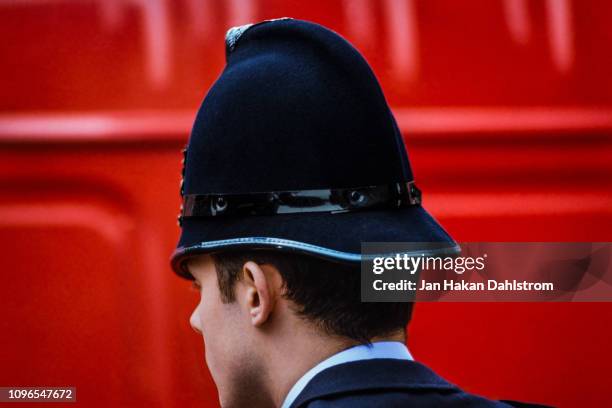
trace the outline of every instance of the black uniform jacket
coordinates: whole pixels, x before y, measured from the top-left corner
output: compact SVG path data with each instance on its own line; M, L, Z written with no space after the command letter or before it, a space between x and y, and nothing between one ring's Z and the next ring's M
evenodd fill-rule
M393 359L372 359L346 363L327 368L318 374L310 381L292 404L291 408L362 408L437 407L497 407L501 408L518 407L542 407L544 406L508 401L494 401L466 393L456 386L446 381L425 366L414 361Z

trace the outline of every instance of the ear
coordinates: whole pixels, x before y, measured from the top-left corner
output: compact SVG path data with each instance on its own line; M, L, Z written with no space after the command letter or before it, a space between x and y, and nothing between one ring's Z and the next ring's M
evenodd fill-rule
M246 289L243 293L243 300L251 318L251 323L255 326L261 326L266 322L275 306L279 292L278 283L278 273L275 268L268 268L251 261L244 263L242 270L243 276L242 282Z

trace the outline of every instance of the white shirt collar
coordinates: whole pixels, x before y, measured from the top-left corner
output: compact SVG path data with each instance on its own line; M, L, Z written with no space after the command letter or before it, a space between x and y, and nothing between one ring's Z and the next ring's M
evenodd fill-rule
M413 360L413 359L406 345L400 342L392 341L383 341L381 342L375 342L369 345L358 345L342 351L322 361L308 371L296 382L287 395L281 407L282 408L289 408L311 379L322 371L330 367L349 362L373 359L394 359Z

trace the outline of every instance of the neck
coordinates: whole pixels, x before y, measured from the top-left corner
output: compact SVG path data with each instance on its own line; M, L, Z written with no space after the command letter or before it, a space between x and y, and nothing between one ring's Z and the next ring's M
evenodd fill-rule
M276 338L273 345L267 350L265 359L268 382L265 386L271 399L276 407L280 407L294 384L309 370L322 361L346 349L359 344L357 341L342 337L336 337L322 334L319 330L313 327L303 326L297 329L294 325L293 330L284 332L288 335L284 338ZM373 338L371 342L384 341L405 341L404 331L388 336Z

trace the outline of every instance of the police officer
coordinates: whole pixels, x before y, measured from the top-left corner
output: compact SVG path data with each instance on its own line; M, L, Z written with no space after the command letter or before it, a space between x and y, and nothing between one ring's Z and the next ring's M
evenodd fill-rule
M185 154L180 221L182 232L171 266L181 276L192 280L201 292L201 299L189 322L204 338L206 361L218 389L222 407L439 407L444 406L505 407L509 405L467 394L413 359L405 344L405 328L411 317L411 303L364 303L360 301L360 242L436 242L441 253L457 252L457 244L423 208L398 128L373 72L358 51L337 34L317 24L293 19L278 19L230 29L226 37L226 67L205 98L197 115Z

